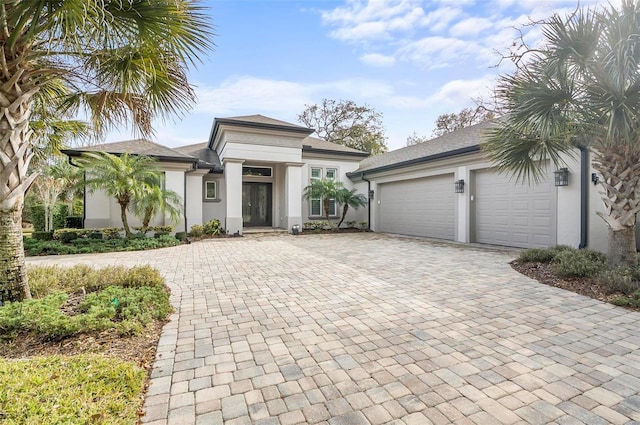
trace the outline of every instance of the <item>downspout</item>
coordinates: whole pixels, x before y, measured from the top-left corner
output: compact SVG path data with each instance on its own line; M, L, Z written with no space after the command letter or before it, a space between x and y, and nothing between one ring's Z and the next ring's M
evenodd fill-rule
M580 181L581 179L580 193L581 197L580 220L580 241L579 248L582 249L587 247L588 241L588 204L589 186L590 182L589 175L589 150L584 146L579 146L581 156Z
M362 180L368 183L367 197L368 199L368 206L367 211L368 209L368 215L367 226L368 226L367 230L371 231L371 222L370 224L371 218L371 203L374 199L370 198L371 188L371 184L370 180L367 179L363 173L361 177L363 179Z
M86 178L86 172L87 171L83 172L83 207L82 228L85 228L86 214L87 199ZM79 167L78 165L74 163L71 156L69 154L68 159L68 164L74 167Z

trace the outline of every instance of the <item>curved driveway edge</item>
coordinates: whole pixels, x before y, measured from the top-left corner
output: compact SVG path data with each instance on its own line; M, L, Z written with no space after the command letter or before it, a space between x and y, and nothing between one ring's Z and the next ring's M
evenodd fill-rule
M162 334L146 400L144 424L312 424L335 425L386 424L640 424L640 314L535 282L512 270L508 264L513 254L470 247L433 243L421 240L363 233L336 235L310 235L211 240L154 251L29 259L30 263L152 264L167 278L176 312Z

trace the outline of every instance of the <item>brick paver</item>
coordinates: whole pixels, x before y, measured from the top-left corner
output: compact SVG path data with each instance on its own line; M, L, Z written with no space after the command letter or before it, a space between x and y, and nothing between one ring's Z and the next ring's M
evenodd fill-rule
M144 424L332 424L492 424L551 423L628 424L640 422L640 314L538 283L513 271L507 263L515 253L375 234L341 235L309 235L210 240L156 251L29 259L29 263L152 264L166 277L175 311L162 333L146 402Z

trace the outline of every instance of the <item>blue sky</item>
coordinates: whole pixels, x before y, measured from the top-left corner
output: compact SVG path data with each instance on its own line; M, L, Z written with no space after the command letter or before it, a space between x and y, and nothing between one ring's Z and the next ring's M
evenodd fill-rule
M190 75L190 82L196 86L198 102L187 115L165 123L157 122L155 141L171 147L207 141L214 117L260 114L295 123L306 104L320 103L323 98L350 100L370 106L382 113L390 150L405 146L407 137L414 132L420 135L430 136L437 116L473 105L472 98L487 97L498 75L512 70L507 62L495 69L500 57L495 51L505 52L517 36L515 29L531 19L547 18L555 11L570 11L577 5L576 1L546 0L433 0L381 0L307 1L205 0L214 23L216 47ZM106 141L117 141L133 137L124 129L109 135ZM526 37L531 44L539 40L539 30L531 30ZM581 5L606 4L602 1L583 1Z

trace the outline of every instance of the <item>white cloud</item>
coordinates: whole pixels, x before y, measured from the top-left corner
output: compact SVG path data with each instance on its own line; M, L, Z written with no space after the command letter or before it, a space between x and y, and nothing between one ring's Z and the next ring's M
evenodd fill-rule
M487 98L495 84L495 77L491 75L487 75L478 79L466 80L454 80L445 84L434 94L427 99L428 103L449 106L451 110L459 110L471 103L471 99L482 98Z
M395 64L396 60L393 56L389 56L376 53L369 54L361 55L360 60L365 63L377 67L386 67L391 66Z
M397 50L396 54L401 60L409 62L414 62L429 69L433 69L444 68L456 63L468 62L482 53L486 53L487 48L479 45L473 41L469 41L448 37L435 36L433 37L428 37L412 42Z
M337 28L331 31L331 36L340 40L351 42L357 42L378 39L389 39L392 32L408 31L420 24L424 20L425 14L419 0L373 0L366 2L359 0L348 0L345 6L321 13L322 20L326 25Z
M494 22L490 19L478 17L471 17L458 22L451 27L449 31L450 34L455 37L463 37L476 36L485 30L494 26Z

